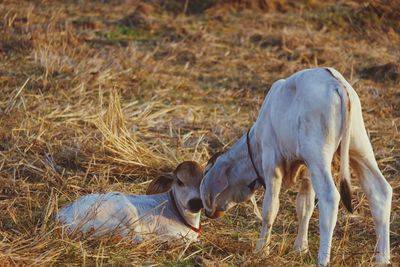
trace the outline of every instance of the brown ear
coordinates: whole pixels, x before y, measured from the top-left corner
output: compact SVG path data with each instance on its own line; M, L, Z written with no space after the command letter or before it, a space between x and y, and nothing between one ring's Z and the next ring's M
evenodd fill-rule
M164 176L160 176L152 180L147 189L146 192L147 195L158 194L163 193L167 191L171 188L173 180L173 177L170 175L162 175Z
M181 176L182 178L184 177L187 179L191 179L194 177L198 179L201 179L203 174L203 170L202 169L198 163L194 161L185 161L180 164L177 167L174 171L174 176L178 178L178 180Z

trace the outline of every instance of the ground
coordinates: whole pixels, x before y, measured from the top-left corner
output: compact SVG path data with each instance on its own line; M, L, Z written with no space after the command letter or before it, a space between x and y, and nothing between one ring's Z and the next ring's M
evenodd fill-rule
M156 1L104 1L2 1L0 8L0 265L76 265L144 265L193 266L200 258L233 266L310 266L315 265L318 245L318 208L314 212L310 226L310 252L302 256L292 250L297 227L294 203L297 187L282 190L280 211L273 229L271 252L269 256L253 255L255 243L259 233L260 222L253 213L249 202L234 207L223 219L209 220L203 217L204 232L199 242L186 247L160 244L153 239L136 247L122 240L69 237L60 232L53 219L57 209L82 195L93 192L121 191L127 193L144 193L151 179L172 170L180 161L195 160L204 165L208 158L217 151L229 147L245 132L255 119L263 99L273 81L287 76L300 69L319 66L331 66L339 70L354 87L361 99L364 117L379 166L394 190L391 221L391 242L393 267L400 263L400 77L399 70L400 48L399 1L338 2L334 1L164 1L165 6ZM358 178L353 177L355 213L350 216L341 205L332 248L332 266L369 266L373 264L375 239L373 223L365 196L359 186Z

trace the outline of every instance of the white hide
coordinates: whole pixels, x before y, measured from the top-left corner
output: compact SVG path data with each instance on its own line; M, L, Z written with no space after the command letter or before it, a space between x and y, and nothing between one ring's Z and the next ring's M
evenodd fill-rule
M250 131L250 143L256 167L265 179L266 188L262 212L263 220L260 237L256 247L257 251L268 250L272 227L279 208L279 194L282 180L285 175L285 167L300 160L307 166L310 177L303 178L300 191L296 200L296 209L299 222L299 230L294 247L302 252L308 249L307 235L309 222L314 206L314 191L319 203L320 244L318 256L318 265L325 266L329 264L333 233L337 218L340 195L332 179L331 164L334 154L339 150L341 157L341 178L350 184L349 161L359 177L363 189L368 199L375 224L377 239L377 252L376 261L380 266L389 263L390 255L389 232L389 221L391 206L392 189L379 170L363 121L360 101L355 91L339 72L331 68L318 68L299 71L286 79L282 79L274 83L265 99L258 116ZM257 178L250 161L246 144L246 134L233 145L230 150L220 156L209 169L202 182L200 189L201 195L206 212L210 217L217 211L225 211L236 203L250 199L246 194L253 194L245 187Z
M197 239L198 233L194 232L183 223L172 203L169 192L155 195L128 195L117 192L112 192L103 194L92 194L84 196L80 198L68 206L60 210L57 216L57 220L64 224L68 232L77 231L85 233L91 232L96 236L98 236L115 232L124 237L131 238L133 242L137 243L150 234L167 239L171 237L178 238L185 238L191 240ZM196 213L191 213L179 207L178 207L187 222L193 226L198 228L200 223L200 212Z

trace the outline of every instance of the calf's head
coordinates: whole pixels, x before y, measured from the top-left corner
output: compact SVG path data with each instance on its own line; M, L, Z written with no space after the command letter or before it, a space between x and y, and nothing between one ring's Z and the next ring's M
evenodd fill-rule
M203 171L199 164L193 161L185 161L178 165L171 175L162 176L152 181L147 191L147 194L153 194L162 193L167 191L172 190L177 203L181 208L187 212L197 213L204 207L200 198L200 193L199 189L201 181L203 177Z
M172 185L172 190L174 191L177 202L181 205L184 210L189 212L196 213L200 211L204 207L200 198L200 184L202 180L203 176L203 171L199 164L193 161L185 161L177 166L177 167L173 173L174 175L174 179Z
M258 182L254 180L254 171L249 167L247 154L240 155L236 153L232 154L232 150L226 153L214 155L208 162L206 166L203 180L200 186L200 193L207 218L214 218L222 217L224 213L238 203L246 201L251 198L257 188L261 186Z

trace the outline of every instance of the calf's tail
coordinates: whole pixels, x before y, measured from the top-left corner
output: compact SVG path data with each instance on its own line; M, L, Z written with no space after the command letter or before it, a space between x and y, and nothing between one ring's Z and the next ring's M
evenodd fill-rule
M342 202L348 211L352 213L353 212L352 201L351 176L349 168L349 154L350 140L351 118L351 103L349 93L347 89L350 85L339 72L332 68L326 68L327 71L336 79L340 82L341 86L337 91L341 99L342 128L340 150L340 190L339 190Z

